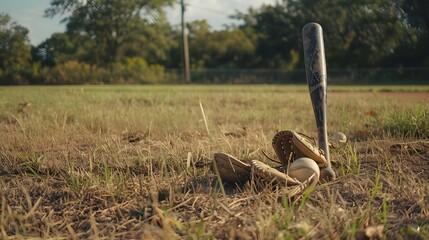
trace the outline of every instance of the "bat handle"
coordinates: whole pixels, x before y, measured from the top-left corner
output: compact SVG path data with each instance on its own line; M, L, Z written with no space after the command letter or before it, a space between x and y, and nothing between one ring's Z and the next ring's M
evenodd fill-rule
M327 161L327 165L323 168L320 171L320 180L328 182L334 180L336 177L335 173L332 168L331 163L329 148L328 136L327 131L326 105L326 88L325 88L321 91L323 91L323 95L325 99L319 103L323 105L316 108L315 107L315 111L320 111L321 108L326 109L320 112L316 115L321 117L320 121L316 121L318 126L317 125L318 135L318 144L320 149L323 150L325 157Z

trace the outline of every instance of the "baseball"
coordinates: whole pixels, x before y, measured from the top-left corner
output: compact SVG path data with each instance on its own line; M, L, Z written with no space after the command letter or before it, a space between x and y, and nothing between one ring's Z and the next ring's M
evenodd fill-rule
M317 164L314 160L311 159L306 157L302 157L297 159L290 164L288 171L288 175L293 178L295 178L301 182L303 182L313 175L313 174L317 174L316 175L311 182L315 183L319 180L320 172L319 168Z
M347 142L347 138L345 134L341 132L337 132L333 134L332 139L333 143L338 146L342 146L343 145Z

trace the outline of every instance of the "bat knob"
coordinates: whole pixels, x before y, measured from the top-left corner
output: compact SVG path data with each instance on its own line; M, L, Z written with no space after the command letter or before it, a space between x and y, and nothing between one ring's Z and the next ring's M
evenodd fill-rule
M329 182L335 180L336 176L334 170L333 172L332 168L326 167L327 168L322 168L320 171L320 181L323 182Z

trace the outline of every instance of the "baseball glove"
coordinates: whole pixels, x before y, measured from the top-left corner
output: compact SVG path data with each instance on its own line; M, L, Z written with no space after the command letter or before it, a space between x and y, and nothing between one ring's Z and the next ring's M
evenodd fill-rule
M281 185L285 186L284 190L291 197L295 195L303 193L308 188L316 185L319 180L320 174L320 167L326 166L326 159L323 154L323 152L309 142L308 137L302 134L297 133L293 131L288 130L278 132L273 139L272 145L276 154L282 165L278 167L272 167L258 160L252 160L249 162L242 161L229 154L223 153L214 153L214 159L213 170L223 181L242 184L250 179L254 176L264 185L269 184Z
M258 176L265 181L270 182L277 183L275 184L283 183L288 186L299 185L300 183L301 182L296 179L294 179L289 176L283 172L279 171L279 170L268 165L260 161L256 160L252 160L251 163L251 167L252 173Z
M316 162L319 167L323 167L327 165L327 161L322 150L318 148L309 142L309 137L291 130L285 130L277 133L274 137L272 141L272 145L277 156L283 165L288 165L296 159L300 158L305 157L312 159Z
M319 167L317 165L312 159L306 158L297 159L287 168L280 166L275 168L257 160L252 160L248 163L240 160L226 153L215 153L214 158L213 172L218 172L220 177L224 181L235 183L243 183L250 179L252 172L266 181L276 183L283 183L288 186L293 185L298 185L307 180L313 185L317 182L320 175Z

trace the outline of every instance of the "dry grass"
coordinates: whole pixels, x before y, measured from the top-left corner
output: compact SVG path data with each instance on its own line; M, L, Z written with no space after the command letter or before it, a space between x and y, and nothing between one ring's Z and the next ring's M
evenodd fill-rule
M429 114L428 87L331 87L328 97L329 133L343 131L350 139L345 147L331 150L331 156L338 179L333 182L319 185L299 199L290 200L279 191L268 189L257 192L252 184L239 187L220 185L210 168L212 155L220 150L245 159L264 159L263 150L274 157L270 144L272 136L279 130L292 129L315 136L316 132L310 100L305 86L137 86L115 87L34 87L0 88L0 234L4 239L29 238L82 239L90 238L197 239L369 239L429 239ZM402 100L390 93L392 89L403 93L419 91L418 97Z

